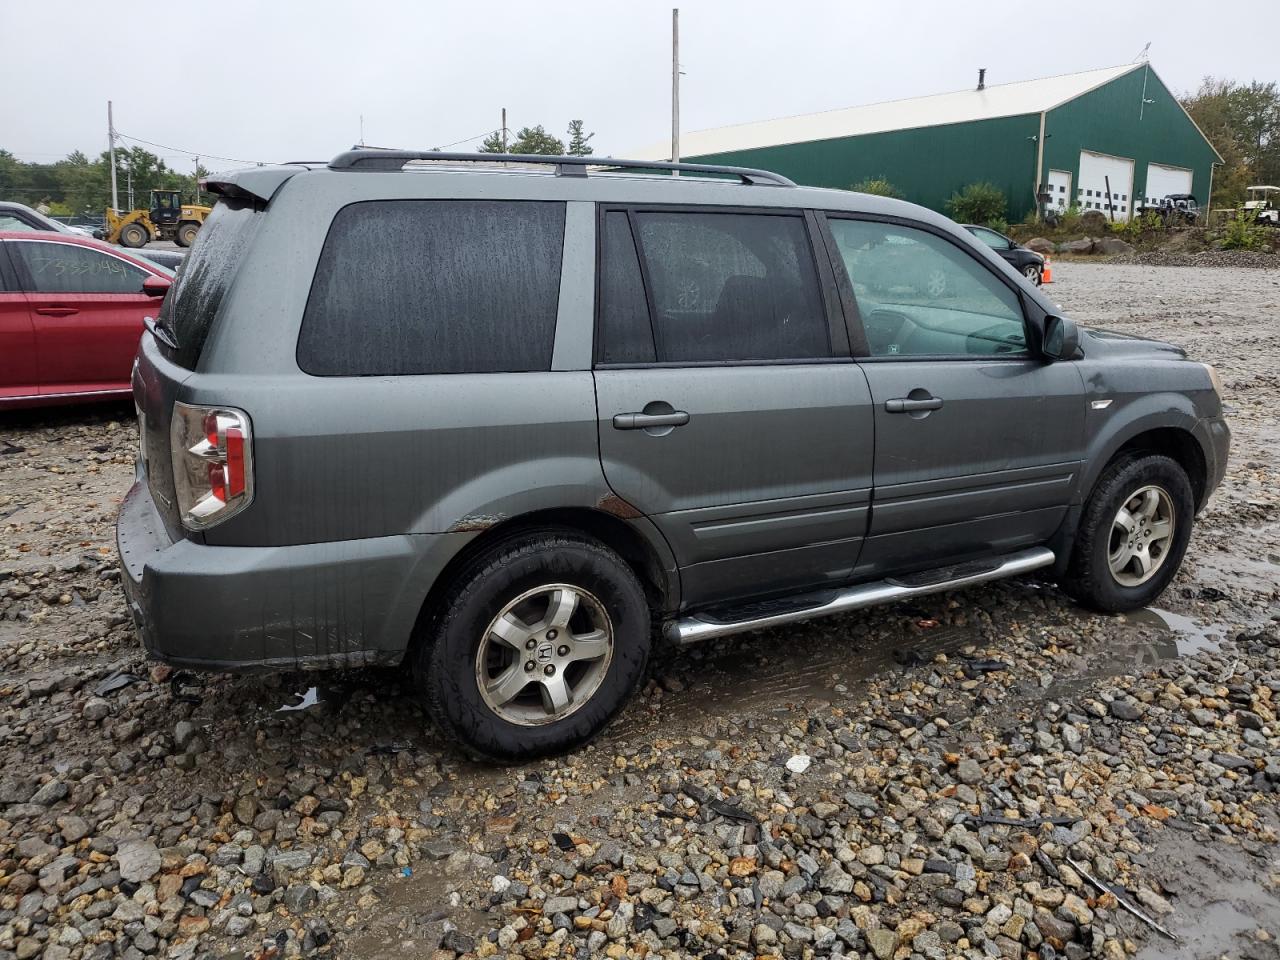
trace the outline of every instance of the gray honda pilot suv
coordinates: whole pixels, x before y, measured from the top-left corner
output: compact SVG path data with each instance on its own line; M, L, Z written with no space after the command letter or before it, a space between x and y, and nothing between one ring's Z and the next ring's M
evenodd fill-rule
M1038 570L1095 610L1120 611L1148 605L1176 575L1198 512L1223 477L1229 441L1215 371L1163 343L1078 328L986 246L939 214L892 199L798 186L764 170L553 158L353 150L327 163L260 167L210 178L218 202L141 346L132 380L142 436L137 479L120 509L118 542L132 614L149 654L177 665L224 670L404 665L436 722L469 750L500 759L570 749L600 731L636 689L657 639L683 644Z

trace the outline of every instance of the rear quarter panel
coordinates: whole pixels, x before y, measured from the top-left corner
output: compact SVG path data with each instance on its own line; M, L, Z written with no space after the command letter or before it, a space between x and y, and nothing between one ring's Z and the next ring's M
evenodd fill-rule
M316 542L398 535L480 531L530 511L577 506L594 508L609 496L598 456L594 382L589 368L593 307L594 222L589 204L569 203L553 364L550 372L379 377L313 377L299 369L295 353L298 335L317 260L334 214L348 203L377 199L457 198L458 180L427 175L327 174L304 174L281 187L230 291L183 400L237 405L249 413L254 427L255 501L245 512L205 532L207 542L250 546ZM472 178L477 198L560 199L553 180L539 196L493 189L493 178Z

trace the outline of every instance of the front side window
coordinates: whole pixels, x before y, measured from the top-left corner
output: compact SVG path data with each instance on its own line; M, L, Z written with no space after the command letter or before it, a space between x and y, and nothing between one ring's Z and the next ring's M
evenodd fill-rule
M984 228L978 228L972 232L986 245L994 250L1001 251L1008 251L1011 247L1009 240L1002 235L994 231Z
M304 316L297 351L300 368L317 376L352 376L531 371L550 369L558 303L565 214L564 202L453 200L362 201L343 208L335 217L322 250Z
M31 283L30 290L41 293L89 293L140 294L148 272L119 258L93 248L67 243L18 241L9 247L25 267Z
M1025 355L1027 347L1022 307L1018 295L958 245L926 231L896 224L832 218L829 223L854 291L872 356L966 356Z
M652 354L658 362L675 363L824 359L832 356L828 329L805 223L799 216L710 212L637 211L607 213L602 236L601 362L637 362L651 353L645 338L652 337ZM631 264L639 249L638 270Z

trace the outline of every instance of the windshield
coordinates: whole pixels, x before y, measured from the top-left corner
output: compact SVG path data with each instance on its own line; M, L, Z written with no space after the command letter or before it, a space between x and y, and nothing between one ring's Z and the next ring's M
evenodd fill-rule
M190 369L194 368L224 298L263 218L252 203L220 200L202 225L196 241L177 275L177 281L162 305L157 321L178 346L172 360Z

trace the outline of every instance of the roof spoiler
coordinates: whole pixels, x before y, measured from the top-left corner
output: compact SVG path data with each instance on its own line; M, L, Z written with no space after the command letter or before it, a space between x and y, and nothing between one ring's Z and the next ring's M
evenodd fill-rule
M209 175L200 181L201 189L229 199L248 200L267 203L284 183L298 173L306 171L305 167L298 165L274 165L247 168Z

